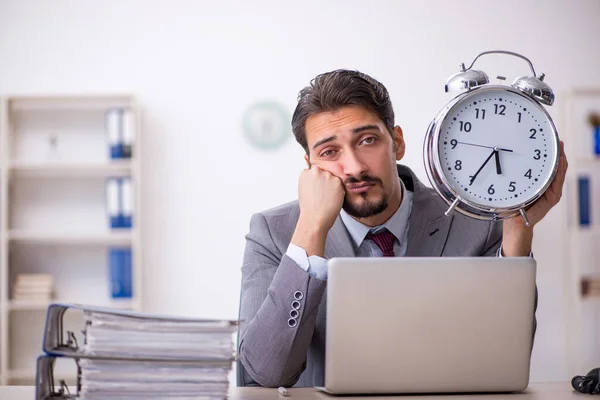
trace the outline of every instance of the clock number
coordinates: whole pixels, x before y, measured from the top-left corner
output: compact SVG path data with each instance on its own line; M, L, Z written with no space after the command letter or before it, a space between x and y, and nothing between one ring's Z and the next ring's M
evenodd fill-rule
M504 105L502 105L494 104L495 110L495 114L501 115L505 115L506 106Z
M537 132L536 129L532 129L534 128L530 129L531 134L532 133L529 138L532 139L536 139L536 136L535 136Z
M460 160L456 160L454 168L456 169L454 170L461 170L462 168L462 161Z
M509 185L509 190L507 191L511 192L515 192L516 188L515 184L517 183L513 181L511 181Z
M458 142L456 139L452 139L450 142L452 146L452 150L453 149L457 146Z
M494 186L492 183L488 189L488 194L493 195L495 193L495 189L492 187Z
M471 130L471 124L472 123L468 122L459 121L460 125L460 131L463 131L463 128L465 132L470 132Z
M525 174L524 176L530 179L532 178L532 171L530 168Z
M476 111L476 119L479 119L480 110L481 112L481 119L485 119L485 109L481 109L477 108L475 109Z
M534 158L534 160L539 160L541 157L541 151L538 149L536 149L535 152L536 155L532 158Z
M521 116L522 116L521 112L516 113L518 114L518 123L522 122L521 121Z

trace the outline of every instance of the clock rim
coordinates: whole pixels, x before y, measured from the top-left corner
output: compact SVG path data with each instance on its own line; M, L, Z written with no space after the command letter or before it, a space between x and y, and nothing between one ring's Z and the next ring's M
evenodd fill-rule
M560 146L558 132L554 122L547 110L539 102L518 90L508 86L498 85L483 85L459 94L449 101L438 113L430 123L425 136L423 148L423 155L426 173L434 189L450 207L446 214L453 208L464 214L478 219L493 220L508 218L519 214L521 209L525 210L541 197L549 187L556 175L560 158ZM477 94L488 91L500 91L513 93L524 98L544 114L547 119L554 138L553 146L555 146L555 158L551 173L542 187L531 196L521 202L509 207L491 207L466 199L458 192L450 184L443 171L438 150L439 138L442 124L448 116L450 111L458 104ZM456 202L455 208L451 206Z

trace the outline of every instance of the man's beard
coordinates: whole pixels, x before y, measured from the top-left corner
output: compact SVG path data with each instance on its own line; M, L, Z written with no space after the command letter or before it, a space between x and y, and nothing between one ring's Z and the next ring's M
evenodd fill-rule
M384 189L382 181L378 178L367 175L363 175L358 178L351 177L345 180L345 184L368 182L376 183L382 190L382 196L380 199L373 201L367 201L368 193L361 193L360 196L365 200L360 204L355 204L349 200L349 196L347 194L344 199L343 208L348 214L356 218L367 218L378 214L384 211L388 206L388 196Z

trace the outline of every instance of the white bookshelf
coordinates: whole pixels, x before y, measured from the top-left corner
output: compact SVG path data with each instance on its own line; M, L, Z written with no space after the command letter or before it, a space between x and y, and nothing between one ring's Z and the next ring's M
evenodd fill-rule
M91 245L95 244L102 245L112 245L116 246L121 245L132 245L134 238L134 232L67 232L69 231L61 232L60 230L52 231L16 230L11 230L7 232L8 242L37 243L83 245Z
M40 354L46 310L50 302L70 302L141 311L142 298L141 203L141 152L140 111L133 97L124 95L76 96L13 96L0 99L0 385L15 384L33 384L35 377L35 361ZM106 180L112 177L131 177L134 197L133 228L111 229L106 208ZM105 126L105 112L113 108L123 108L133 112L135 130L132 157L125 159L110 159ZM132 247L132 298L112 299L110 291L108 250L112 247ZM12 282L17 273L51 273L54 278L55 297L51 300L16 300L12 298ZM75 376L68 368L63 374L66 379Z
M563 262L563 280L565 284L566 302L566 316L567 362L569 376L578 375L597 367L600 359L600 347L597 342L600 335L600 296L583 297L582 292L582 279L586 277L600 278L600 155L594 155L594 143L593 130L587 119L591 112L600 113L600 87L576 89L562 95L564 99L562 110L563 116L563 124L562 131L569 163L565 188L562 195L566 197L567 209L566 227L562 230L562 241L565 245L565 258ZM589 177L591 188L590 192L591 222L590 226L579 226L579 213L578 177L584 175Z
M22 311L26 310L35 311L46 311L51 302L49 301L25 300L12 300L7 303L8 311ZM95 305L106 307L129 310L132 309L139 309L139 305L131 299L113 299L98 303ZM69 299L62 300L60 299L53 299L51 303L60 303L69 302Z
M8 169L10 177L52 177L56 178L75 177L89 178L94 177L115 177L128 176L132 174L132 163L128 160L123 161L114 161L103 163L73 163L69 164L53 163L33 163L13 162L8 165Z

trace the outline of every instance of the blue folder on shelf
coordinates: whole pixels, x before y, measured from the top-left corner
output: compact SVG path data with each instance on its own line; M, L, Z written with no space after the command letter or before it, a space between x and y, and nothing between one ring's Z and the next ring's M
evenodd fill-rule
M111 296L113 298L131 298L133 293L132 268L132 248L110 248L108 260L109 264L109 277Z
M108 178L106 182L106 209L109 222L109 226L111 229L120 228L122 224L121 212L120 195L120 182L119 178Z
M587 227L587 226L591 225L591 205L590 198L591 194L590 179L588 176L579 176L578 179L578 209L579 225Z
M122 136L122 120L123 110L119 108L108 109L105 115L105 126L109 149L109 155L111 159L119 159L124 157L124 152Z

